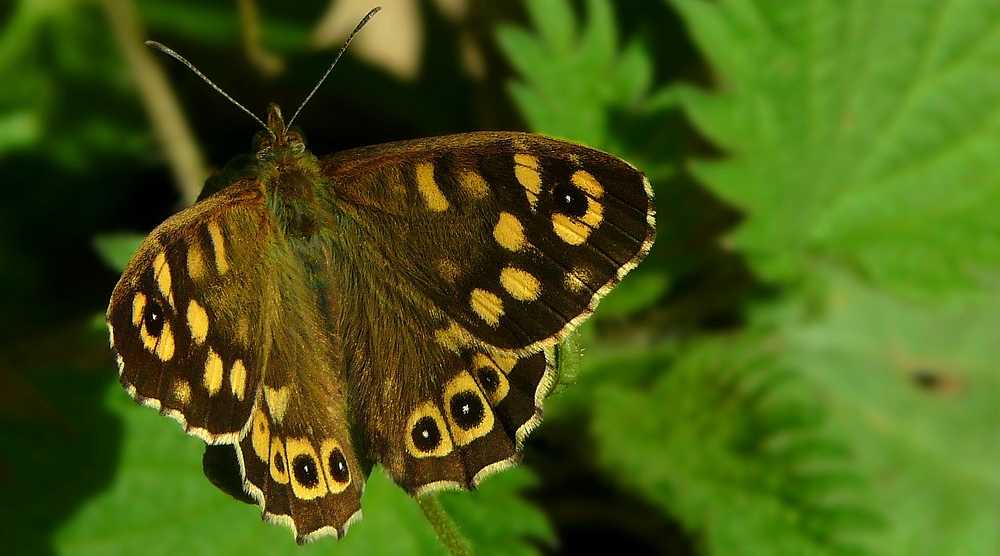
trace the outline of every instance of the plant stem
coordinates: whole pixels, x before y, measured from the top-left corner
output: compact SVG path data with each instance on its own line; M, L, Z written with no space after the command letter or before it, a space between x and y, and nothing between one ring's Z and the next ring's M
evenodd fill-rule
M435 493L431 493L415 497L422 512L434 530L437 536L451 556L470 556L474 554L470 544L457 525L445 511Z

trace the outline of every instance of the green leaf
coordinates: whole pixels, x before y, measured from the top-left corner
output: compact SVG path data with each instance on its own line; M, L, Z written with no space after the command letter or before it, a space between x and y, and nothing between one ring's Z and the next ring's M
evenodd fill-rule
M850 469L845 446L823 432L823 414L806 383L782 368L779 360L756 339L739 343L712 341L681 349L670 369L651 384L626 385L610 383L596 390L593 436L600 441L599 460L626 488L669 511L703 541L706 554L747 555L860 554L851 537L877 527L879 520L860 503L859 480ZM620 363L603 373L608 377Z
M287 529L261 522L259 507L239 503L215 488L203 475L201 461L204 444L199 440L185 435L174 422L132 402L117 384L112 384L106 395L108 410L122 421L124 432L118 473L105 491L91 499L55 534L56 551L65 554L295 554L446 554L414 500L396 486L377 467L367 483L362 501L364 517L340 542L328 538L299 548ZM534 542L551 540L552 535L543 515L520 497L519 493L534 483L527 470L515 470L486 481L480 492L442 494L446 506L480 553L538 554Z
M764 279L795 282L817 265L832 261L900 294L926 299L994 281L1000 268L1000 219L995 208L1000 201L1000 36L993 31L1000 22L1000 6L990 0L897 2L821 0L814 1L674 0L690 31L718 74L723 92L710 94L686 87L679 92L688 115L702 133L732 154L723 161L692 163L692 171L713 190L748 213L734 240Z
M1000 428L1000 374L995 370L1000 357L995 331L1000 329L1000 296L996 292L949 306L930 308L903 302L840 273L828 274L827 311L822 319L805 319L788 316L784 324L785 361L797 367L820 388L832 422L842 438L850 438L856 470L865 474L870 502L889 524L869 541L875 553L888 556L918 554L929 556L961 554L970 556L995 554L1000 493L1000 444L997 433Z
M124 233L102 234L94 237L94 248L109 267L120 272L124 270L141 243L145 238L144 234Z

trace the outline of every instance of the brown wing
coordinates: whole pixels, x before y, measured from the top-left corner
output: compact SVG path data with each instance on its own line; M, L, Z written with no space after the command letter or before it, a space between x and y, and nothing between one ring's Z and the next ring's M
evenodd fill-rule
M601 297L647 254L653 240L653 211L650 185L639 171L616 157L575 144L521 133L478 133L368 147L323 158L323 172L331 181L340 211L346 212L353 226L341 236L345 272L361 278L348 297L356 302L360 321L350 336L354 350L346 365L347 381L367 450L410 493L448 486L473 488L484 475L515 463L524 436L540 421L542 401L553 378L552 349L591 313Z

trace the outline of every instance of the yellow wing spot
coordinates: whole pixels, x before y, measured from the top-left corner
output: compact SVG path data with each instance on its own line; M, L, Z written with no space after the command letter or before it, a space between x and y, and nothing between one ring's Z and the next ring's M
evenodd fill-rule
M458 263L454 260L449 258L438 259L437 265L438 271L445 280L450 284L454 284L461 275L461 270Z
M187 312L187 322L194 341L198 346L202 344L206 341L209 324L206 310L195 300L190 300Z
M326 480L322 472L316 451L306 437L299 439L288 439L286 443L287 464L290 469L289 476L293 493L299 500L310 500L325 495L328 491Z
M260 408L256 408L254 415L251 434L252 445L255 453L261 461L269 462L270 430L268 419Z
M482 390L487 396L494 407L503 400L509 392L510 386L505 374L497 364L490 357L483 353L476 353L473 357L473 368L479 384Z
M435 331L435 338L438 343L447 349L454 352L459 352L461 348L471 345L472 341L471 335L454 321L451 321L447 328L441 329Z
M217 221L210 221L207 226L214 254L216 268L220 275L228 272L229 266L226 255L226 250L223 233Z
M144 323L140 331L140 336L145 347L163 362L169 361L173 357L175 350L175 344L171 328L169 322L164 322L163 327L158 337L153 337L148 333Z
M455 443L459 446L464 446L489 433L494 425L494 418L493 413L479 389L477 384L468 372L463 372L448 383L445 388L444 398L445 402L444 407Z
M351 484L351 476L349 464L341 446L336 440L328 438L323 441L320 451L321 462L330 492L334 494L338 494L344 491Z
M290 392L290 390L287 386L276 389L265 386L265 398L268 406L269 412L274 421L280 424L287 410Z
M200 247L195 243L188 244L187 259L187 271L189 276L195 281L199 281L205 277L207 273L203 254Z
M524 248L526 242L523 225L514 215L506 212L500 212L499 220L494 229L493 234L495 239L502 247L510 251L517 252Z
M163 252L161 252L155 257L153 267L158 288L162 295L168 302L171 307L174 307L174 301L172 293L172 279L170 267Z
M460 186L472 197L476 199L483 199L489 194L489 186L485 179L478 173L470 170L464 170L460 172L459 181Z
M427 401L415 409L409 417L405 434L407 452L413 457L420 458L445 456L452 452L453 448L452 440L439 409L432 401Z
M279 438L276 436L271 438L270 455L270 472L273 480L279 484L286 484L289 482L288 469L288 463L284 446Z
M417 182L418 190L429 209L436 212L441 212L449 209L449 203L434 178L434 167L432 163L428 162L423 162L416 165Z
M587 284L591 279L591 273L589 270L582 268L579 268L568 271L565 275L564 284L566 289L574 293L579 293L588 288Z
M586 213L579 218L559 213L555 213L552 218L553 228L556 234L565 242L572 245L579 245L585 242L594 229L600 226L603 220L603 205L594 198L588 198L588 205Z
M541 189L541 178L538 158L532 155L520 153L514 155L515 171L515 176L519 183L525 188L527 197L532 209L535 209Z
M499 324L499 319L504 313L503 305L501 299L496 295L490 292L477 288L472 291L470 299L470 305L474 312L489 325L495 327Z
M182 406L185 406L190 403L192 394L191 386L187 380L183 379L177 379L173 382L172 389L173 398Z
M595 177L585 170L578 170L571 176L571 181L573 185L591 197L596 198L601 198L604 192L603 187Z
M506 291L515 299L521 301L531 301L535 300L539 297L541 285L538 279L530 273L523 270L508 266L501 271L500 278L501 284Z
M518 361L518 357L514 355L513 355L499 353L491 355L493 360L505 374L509 374L512 370Z
M137 292L133 298L132 313L132 323L138 327L142 323L147 299L144 293Z
M246 369L244 363L238 358L234 363L230 371L230 386L232 394L240 401L244 401L246 386Z
M214 350L209 349L204 368L203 380L203 384L210 396L214 396L221 388L223 380L223 363L219 355Z

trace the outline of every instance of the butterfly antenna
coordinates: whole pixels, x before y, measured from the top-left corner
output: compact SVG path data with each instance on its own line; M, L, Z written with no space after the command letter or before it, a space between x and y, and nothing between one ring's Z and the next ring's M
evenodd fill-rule
M175 51L159 42L150 40L145 42L146 45L158 50L172 57L181 63L203 80L220 94L232 103L249 115L255 120L275 139L274 134L262 120L238 102L213 82L186 59Z
M309 101L327 78L349 45L355 37L368 22L382 9L381 6L376 6L367 13L364 17L357 25L348 37L331 64L316 85L299 106L288 123L289 128L303 108Z

